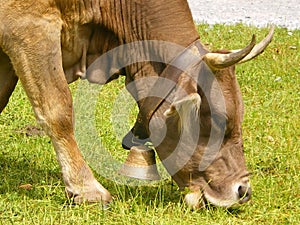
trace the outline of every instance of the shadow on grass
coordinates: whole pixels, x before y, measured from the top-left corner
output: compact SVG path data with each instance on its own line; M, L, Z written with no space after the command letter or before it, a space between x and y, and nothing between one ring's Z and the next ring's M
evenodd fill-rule
M54 169L49 167L42 168L34 163L29 161L25 158L16 160L2 155L0 155L0 164L2 172L0 176L2 183L0 186L0 195L4 194L9 197L9 201L19 201L25 197L30 200L37 200L43 204L42 202L50 202L55 205L60 205L64 208L75 207L71 200L66 198L64 190L64 186L58 165ZM113 180L108 180L102 177L97 177L97 180L110 191L114 198L113 203L109 206L109 210L114 211L124 210L128 213L152 209L162 209L167 211L178 208L184 212L193 211L193 213L206 213L213 214L217 211L227 214L234 217L244 212L239 208L226 209L215 207L210 205L204 209L196 210L191 210L184 204L182 195L178 189L175 183L170 180L164 180L148 186L132 186L117 184ZM33 187L27 190L19 187L25 184L31 184ZM95 209L99 209L99 204L95 204Z
M0 189L0 194L4 194L8 195L12 194L21 196L25 195L31 199L39 199L41 200L48 196L54 195L59 192L62 192L63 188L61 174L58 167L53 168L52 164L47 166L45 161L42 165L38 162L29 158L24 154L19 157L6 156L0 153L0 171L1 169L0 178L1 182Z
M42 136L33 137L23 133L17 132L17 137L21 142L27 142L27 146L15 154L11 154L10 150L5 150L0 152L0 177L1 181L0 190L0 194L15 196L16 201L25 196L31 200L52 201L56 204L69 205L73 203L66 198L60 169L53 152L52 147L48 139L43 140ZM178 206L184 210L187 208L183 201L183 195L178 189L177 185L169 178L158 182L152 183L142 186L130 186L130 183L118 184L111 179L111 180L98 176L95 173L97 180L106 188L110 191L114 198L115 206L128 204L130 208L150 207L155 208L159 207L166 208L172 205ZM231 209L222 209L226 213L233 215L241 213L240 209L235 208ZM220 209L209 205L206 209L212 212ZM38 145L43 145L41 150L32 150ZM25 148L32 148L30 151ZM23 144L18 145L22 146Z

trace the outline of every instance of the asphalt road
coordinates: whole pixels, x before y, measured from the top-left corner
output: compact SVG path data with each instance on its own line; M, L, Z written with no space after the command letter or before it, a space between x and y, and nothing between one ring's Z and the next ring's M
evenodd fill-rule
M195 22L205 22L209 24L223 23L228 24L241 23L263 27L268 26L268 24L274 24L278 26L287 28L289 30L300 29L300 0L188 0Z

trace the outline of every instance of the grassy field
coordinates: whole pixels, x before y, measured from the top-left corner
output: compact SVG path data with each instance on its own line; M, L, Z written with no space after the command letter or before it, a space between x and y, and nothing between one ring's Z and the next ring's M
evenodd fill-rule
M104 210L100 205L92 205L74 206L65 198L63 182L53 149L48 137L35 135L31 136L26 136L26 130L29 125L36 125L35 120L28 101L20 84L16 89L9 104L0 117L0 224L189 224L296 224L300 224L300 140L300 115L300 31L289 32L285 29L276 29L275 38L263 55L253 60L237 67L237 75L242 91L245 104L245 118L243 123L245 152L248 168L252 173L253 199L246 204L234 209L211 208L197 211L192 211L185 206L175 184L166 175L163 181L149 185L141 186L130 186L119 184L98 174L98 180L114 195L114 201L109 208ZM98 131L104 146L116 160L121 162L128 153L122 149L120 143L113 130L110 118L114 103L113 99L119 95L119 90L123 89L123 79L111 83L101 90L101 100L97 101L97 122ZM239 25L233 26L218 25L211 27L207 25L200 25L199 31L203 43L207 44L211 49L230 48L241 48L249 42L253 33L257 34L257 39L261 40L267 33L267 29L261 29ZM78 83L71 86L75 94ZM31 189L20 185L31 184ZM95 160L100 164L101 158Z

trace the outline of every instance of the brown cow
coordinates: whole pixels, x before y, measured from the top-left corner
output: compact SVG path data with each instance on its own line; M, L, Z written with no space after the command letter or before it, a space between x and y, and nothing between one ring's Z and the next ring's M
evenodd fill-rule
M19 78L29 98L38 121L51 138L61 169L68 196L73 197L75 202L100 202L107 203L111 201L111 195L95 178L81 155L74 137L72 99L68 86L69 83L85 75L87 68L100 56L115 47L136 41L151 40L164 41L186 48L190 46L198 58L193 75L189 76L181 70L166 64L172 56L178 62L186 60L180 57L186 55L159 45L153 52L162 62L140 62L121 68L115 68L115 63L121 58L129 58L128 51L116 56L104 66L105 78L100 74L98 83L107 82L125 72L127 83L146 77L158 77L163 76L168 79L174 75L178 87L172 87L163 95L171 101L144 99L138 102L141 112L135 127L134 135L152 139L156 146L157 151L164 164L181 189L188 187L192 192L186 196L187 203L196 208L203 199L216 205L230 206L234 203L247 201L250 197L250 188L244 160L241 133L241 125L243 112L241 94L235 77L234 64L251 59L262 52L272 38L272 33L260 44L255 46L254 40L243 50L226 54L209 52L200 43L187 2L183 0L166 0L162 1L142 0L129 1L107 0L23 0L1 0L0 13L0 111L4 109ZM222 139L221 148L212 162L206 163L202 170L199 166L201 160L207 161L204 149L209 147L210 130L220 130L225 129L225 135ZM142 85L129 90L135 96L143 95L148 86ZM213 87L217 81L225 101L213 98L218 91ZM161 135L162 120L166 130L163 141L156 141ZM174 150L177 154L172 158L173 162L166 161ZM211 82L207 80L206 75L211 73L215 79ZM226 114L219 109L224 102L226 107ZM177 162L187 157L182 166ZM137 51L146 52L146 47ZM226 118L226 124L222 123L222 118ZM196 143L194 147L188 143ZM150 103L151 109L145 103ZM198 133L193 130L201 129ZM194 46L198 46L196 52ZM169 59L165 60L167 54Z

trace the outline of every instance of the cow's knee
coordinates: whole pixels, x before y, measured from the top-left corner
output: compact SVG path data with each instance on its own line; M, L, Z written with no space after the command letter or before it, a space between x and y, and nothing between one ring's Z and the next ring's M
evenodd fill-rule
M34 107L34 109L38 123L49 136L58 140L73 133L73 123L72 106L66 106L69 104L64 101L60 102L56 102L52 107L39 106L41 107Z

